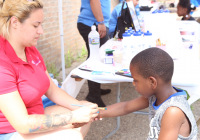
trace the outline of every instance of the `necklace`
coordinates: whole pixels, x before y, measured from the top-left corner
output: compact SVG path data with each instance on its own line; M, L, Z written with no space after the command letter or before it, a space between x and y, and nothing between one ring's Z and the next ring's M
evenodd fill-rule
M27 58L20 58L21 60L27 62Z

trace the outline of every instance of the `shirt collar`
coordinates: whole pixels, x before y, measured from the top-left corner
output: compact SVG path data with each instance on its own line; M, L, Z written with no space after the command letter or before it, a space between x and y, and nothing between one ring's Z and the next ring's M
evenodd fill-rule
M21 63L22 64L27 63L23 61L18 57L10 43L4 38L1 36L0 37L0 46L2 46L2 49L3 47L5 53L10 60L15 63ZM26 49L25 50L26 52Z
M169 96L164 102L157 106L156 105L157 98L153 104L153 108L156 110L158 110L161 105L166 101L171 98L177 96L182 95L186 96L186 92L184 90L176 88L177 87L173 87L177 92Z

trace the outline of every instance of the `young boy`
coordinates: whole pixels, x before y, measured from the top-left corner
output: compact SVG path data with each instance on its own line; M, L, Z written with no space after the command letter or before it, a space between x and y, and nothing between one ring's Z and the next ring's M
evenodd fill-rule
M147 140L187 140L197 140L197 128L195 120L189 105L187 101L187 96L185 91L176 88L172 86L171 81L173 73L174 66L172 58L164 51L158 48L150 48L141 52L135 56L132 60L130 65L130 69L133 79L134 79L133 84L135 88L141 95L140 97L132 100L118 103L108 106L106 111L100 111L99 118L110 117L114 117L123 115L139 110L149 107L150 129Z

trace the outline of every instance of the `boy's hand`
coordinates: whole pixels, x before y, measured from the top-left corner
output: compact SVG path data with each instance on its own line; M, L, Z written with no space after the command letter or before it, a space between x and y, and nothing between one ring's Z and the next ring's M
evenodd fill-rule
M93 119L96 121L104 119L100 117L100 115L101 111L99 110L98 116L95 118Z
M72 123L72 124L74 128L78 128L83 126L87 124L88 123Z

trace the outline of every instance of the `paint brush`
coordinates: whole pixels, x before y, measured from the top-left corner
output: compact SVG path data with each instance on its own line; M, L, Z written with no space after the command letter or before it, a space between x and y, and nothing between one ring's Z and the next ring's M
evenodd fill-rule
M82 107L86 105L73 104L70 105L75 106ZM107 110L107 108L103 107L98 107L98 109L103 110Z

